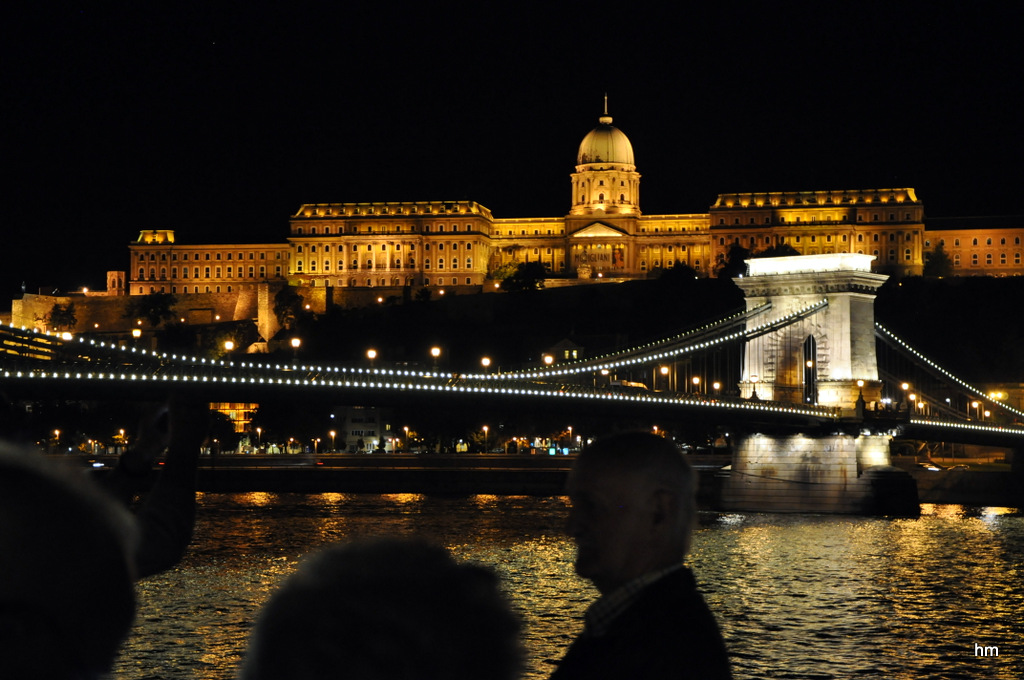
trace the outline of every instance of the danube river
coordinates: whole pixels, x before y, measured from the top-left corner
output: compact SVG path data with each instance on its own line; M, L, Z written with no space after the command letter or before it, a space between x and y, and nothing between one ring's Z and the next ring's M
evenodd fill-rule
M1024 515L1005 509L926 504L919 520L835 516L702 513L689 562L726 638L736 678L793 678L982 679L1021 680L1024 670ZM310 494L202 494L195 542L178 568L140 583L138 623L117 667L117 679L199 678L212 680L234 678L257 608L306 553L330 542L383 534L428 537L448 547L458 558L490 565L500 573L511 601L524 619L529 678L545 678L581 626L580 616L596 592L572 573L573 547L562 532L567 499L490 496L443 498L414 495Z

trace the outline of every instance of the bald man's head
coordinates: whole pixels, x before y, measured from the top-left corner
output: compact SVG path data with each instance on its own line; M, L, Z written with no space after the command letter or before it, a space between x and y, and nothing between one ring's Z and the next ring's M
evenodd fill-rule
M576 570L580 575L593 581L601 592L608 592L643 574L680 563L688 550L695 510L694 480L690 466L672 443L653 434L640 432L619 434L600 440L580 454L569 479L568 490L572 503L568 528L577 543Z

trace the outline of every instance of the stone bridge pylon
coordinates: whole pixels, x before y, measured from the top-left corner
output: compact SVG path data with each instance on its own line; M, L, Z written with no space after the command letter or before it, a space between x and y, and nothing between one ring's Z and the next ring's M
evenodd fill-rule
M733 463L723 490L722 505L735 510L764 511L915 514L918 510L916 484L906 472L890 467L890 433L869 431L857 426L858 415L863 420L864 408L878 402L881 394L874 335L874 301L877 290L888 277L870 272L872 256L846 253L757 259L750 260L748 275L734 280L746 294L748 310L771 302L770 318L780 318L817 305L818 309L785 326L747 335L740 389L743 397L790 403L809 403L839 408L848 426L840 432L809 432L784 435L753 431L733 435Z
M747 343L740 386L742 396L789 403L809 403L848 409L854 409L860 396L869 403L880 399L881 384L878 378L874 331L874 293L889 277L869 271L873 255L838 253L817 255L751 259L748 276L733 280L744 291L748 310L771 302L770 317L782 317L826 300L826 307L792 324L753 338Z

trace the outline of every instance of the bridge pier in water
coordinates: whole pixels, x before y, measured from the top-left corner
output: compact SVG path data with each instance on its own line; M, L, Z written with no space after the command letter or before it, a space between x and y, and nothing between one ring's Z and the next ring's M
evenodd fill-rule
M881 399L874 335L874 293L888 277L870 272L871 255L840 253L750 260L749 275L735 280L746 296L748 310L770 303L768 314L777 319L808 309L815 310L784 326L772 327L760 318L748 320L749 339L744 354L741 394L746 398L834 407L844 425L840 433L785 434L746 433L733 436L733 462L721 494L724 509L756 511L911 514L918 512L916 484L910 475L891 466L890 434L864 427L865 408ZM762 333L752 326L767 327Z
M918 514L917 486L909 474L890 465L890 436L885 434L791 435L748 434L734 442L732 467L722 491L721 506L728 510L779 512L809 512L867 514Z

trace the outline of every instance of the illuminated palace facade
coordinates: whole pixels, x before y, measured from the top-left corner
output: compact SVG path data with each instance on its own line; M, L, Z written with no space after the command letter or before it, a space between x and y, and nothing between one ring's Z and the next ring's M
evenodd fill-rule
M144 231L132 246L126 293L134 295L160 291L178 294L243 292L262 282L283 282L311 288L356 289L402 289L416 287L481 290L491 287L491 273L509 263L540 262L551 274L571 281L636 278L684 264L702 275L711 275L735 243L753 251L786 243L801 254L858 253L873 255L875 271L899 275L921 274L926 255L941 239L954 263L954 274L1017 274L1021 272L1021 229L1003 229L998 235L925 232L923 206L912 188L721 194L705 214L643 215L640 209L640 181L630 141L606 113L581 142L572 178L569 214L544 218L495 218L486 207L471 201L450 201L304 204L290 220L290 233L286 243L260 244L190 245L177 244L173 230Z

